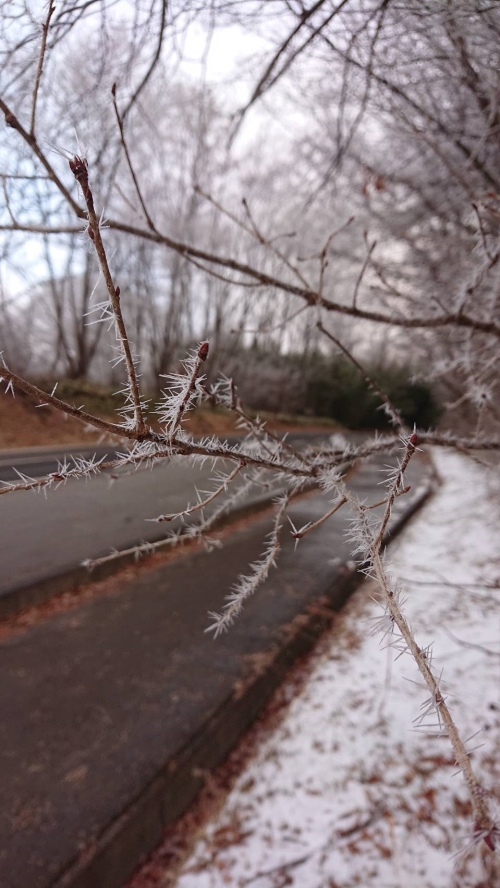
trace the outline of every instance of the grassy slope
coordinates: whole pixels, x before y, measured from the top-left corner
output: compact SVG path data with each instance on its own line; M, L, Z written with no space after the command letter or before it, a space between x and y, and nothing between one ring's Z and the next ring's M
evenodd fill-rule
M70 444L95 443L102 438L98 431L86 431L82 424L47 407L37 407L35 400L18 391L15 398L2 392L0 396L0 449ZM63 383L57 389L58 396L99 416L116 421L117 417L113 415L113 407L121 407L120 399L112 397L110 390L103 389L84 383ZM191 433L228 435L235 432L234 417L228 412L203 405L190 414L189 422L186 426ZM336 425L332 420L295 416L261 414L268 422L269 428L278 431L305 429L314 430L335 429Z

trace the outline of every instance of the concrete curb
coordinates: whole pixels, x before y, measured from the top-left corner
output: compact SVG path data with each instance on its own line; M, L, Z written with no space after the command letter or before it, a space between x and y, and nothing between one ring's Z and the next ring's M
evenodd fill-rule
M165 828L174 822L194 800L203 785L204 779L200 774L214 768L223 762L284 678L288 669L298 657L309 651L330 623L334 613L340 609L365 577L361 570L345 564L340 578L323 590L318 589L318 606L310 605L295 621L295 631L283 639L271 662L240 691L229 695L217 711L178 752L176 756L166 762L154 778L125 810L73 864L51 884L51 888L120 888L139 864L160 842ZM435 485L430 481L410 502L397 513L384 540L386 544L398 535L409 520L434 493Z

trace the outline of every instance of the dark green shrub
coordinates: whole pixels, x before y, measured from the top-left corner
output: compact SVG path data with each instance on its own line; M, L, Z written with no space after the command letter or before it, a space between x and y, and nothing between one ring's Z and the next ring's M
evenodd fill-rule
M390 422L379 397L373 392L357 370L346 360L340 358L316 368L310 376L307 387L307 403L309 411L317 415L329 416L347 428L358 429L383 429L389 427ZM409 425L425 428L435 425L440 413L439 406L429 385L422 383L410 383L410 372L404 367L379 368L367 367L369 374L387 395Z

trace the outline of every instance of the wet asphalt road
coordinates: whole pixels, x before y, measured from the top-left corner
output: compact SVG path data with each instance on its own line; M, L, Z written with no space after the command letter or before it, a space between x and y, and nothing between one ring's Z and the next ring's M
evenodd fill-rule
M112 459L116 456L116 451L109 447L105 448L101 447L93 448L87 447L73 449L69 448L38 449L34 452L27 448L19 451L0 451L0 481L16 482L20 479L15 469L32 477L38 478L57 470L58 461L63 461L65 454L69 459L72 452L76 456L83 456L87 458L96 455L98 459L105 457Z
M302 541L296 552L292 536L283 529L278 567L248 601L231 631L215 640L204 632L208 622L207 611L218 611L238 574L261 554L273 520L268 514L230 534L222 553L204 551L120 580L111 591L26 628L25 632L0 641L0 786L0 884L5 888L63 888L59 879L79 854L88 867L81 879L63 884L89 888L117 888L123 884L145 849L150 850L161 838L162 826L183 810L175 807L187 773L175 784L175 769L187 747L202 751L203 769L218 763L227 736L233 744L242 732L236 702L247 685L257 689L267 662L271 674L279 652L307 615L309 607L327 596L332 606L340 607L345 597L342 584L343 562L351 558L351 546L346 539L346 516L341 509ZM362 500L380 496L379 481L387 456L363 466L348 479L349 488ZM331 494L315 494L296 501L289 510L296 527L317 520L331 504ZM121 822L123 829L108 856L92 870L92 853L97 838ZM424 463L413 460L407 476L414 492L428 475ZM166 773L174 775L160 804L145 788L162 785L153 782ZM161 472L149 476L159 488L176 478ZM208 729L221 710L229 714L216 731ZM395 512L409 508L406 496L396 502ZM28 495L28 500L43 508L44 499ZM342 738L342 716L332 712ZM255 697L242 697L247 707Z
M111 447L102 447L76 446L72 447L68 445L67 447L42 448L30 448L0 451L0 481L19 481L19 476L16 469L23 473L36 478L57 470L59 460L63 462L65 455L71 462L71 455L89 458L95 455L99 459L104 457L108 460L115 459L117 451ZM325 434L296 432L286 436L288 441L299 447L313 440L324 438ZM242 437L231 436L223 438L231 444L236 443Z
M89 480L73 480L56 489L38 493L21 491L0 496L0 595L66 571L88 558L95 558L109 553L112 548L126 548L159 536L159 525L146 521L163 513L180 511L187 503L196 501L195 487L211 490L212 464L200 468L184 459L151 470L141 469L114 482L106 472ZM63 458L64 448L52 450L5 452L0 455L0 479L7 481L20 480L13 467L32 477L37 477L57 469L57 460ZM74 448L74 454L93 455L114 457L113 449ZM297 446L314 437L296 434L287 438Z

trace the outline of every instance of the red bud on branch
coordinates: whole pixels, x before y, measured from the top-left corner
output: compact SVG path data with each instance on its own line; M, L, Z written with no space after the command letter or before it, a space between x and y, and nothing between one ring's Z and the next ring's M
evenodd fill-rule
M198 352L198 358L203 362L207 359L209 351L209 343L210 342L206 341L201 343Z

